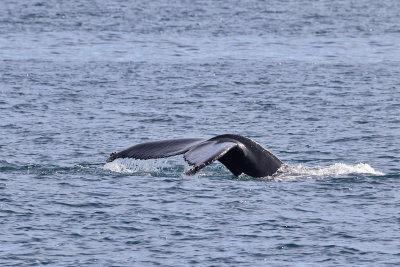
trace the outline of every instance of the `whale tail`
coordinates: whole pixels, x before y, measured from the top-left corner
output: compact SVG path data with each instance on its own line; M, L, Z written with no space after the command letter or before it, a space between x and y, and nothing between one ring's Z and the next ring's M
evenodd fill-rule
M189 139L178 139L149 142L136 145L117 153L118 152L112 152L106 162L111 162L118 158L150 159L161 158L184 154L184 158L192 168L185 173L188 175L192 175L196 173L201 169L224 156L231 149L238 144L234 142L223 142L194 138Z
M184 158L191 167L185 174L193 175L216 160L218 160L230 170L234 175L238 176L243 173L247 174L254 177L262 177L274 174L283 163L270 152L252 140L238 135L220 135L207 140L205 139L194 138L178 139L149 142L136 145L117 153L113 152L107 160L108 163L118 158L150 159L161 158L184 154Z

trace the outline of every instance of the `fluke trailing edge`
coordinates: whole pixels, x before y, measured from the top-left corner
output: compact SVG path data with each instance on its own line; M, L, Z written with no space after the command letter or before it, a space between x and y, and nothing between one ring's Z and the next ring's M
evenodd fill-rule
M238 176L243 173L253 177L263 177L273 175L283 164L277 157L256 142L248 138L242 136L230 134L224 134L208 139L189 138L158 141L143 143L133 146L120 152L113 152L107 160L107 162L111 162L118 158L150 159L168 157L181 154L184 154L184 158L192 168L185 173L190 175L195 173L216 160L218 160L230 170L234 175Z

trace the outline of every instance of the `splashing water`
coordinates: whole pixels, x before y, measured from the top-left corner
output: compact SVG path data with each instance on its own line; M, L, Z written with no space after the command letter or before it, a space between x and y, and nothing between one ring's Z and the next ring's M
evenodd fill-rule
M351 174L361 174L384 175L384 173L375 170L368 164L364 163L360 163L353 165L349 165L342 163L337 163L327 166L318 166L312 167L300 165L296 166L283 165L276 174L271 177L266 177L270 180L284 181L302 178L312 178L316 179L321 178L326 178L350 175ZM175 173L174 175L179 175L186 177L183 172L190 168L187 165L185 169L182 169L182 165L178 164L180 168L174 168L174 163L164 159L137 160L127 159L118 159L104 165L103 169L119 173L135 173L141 175L162 175L167 168L169 170L174 169ZM210 173L220 172L222 168L214 168L211 165L199 173L212 169ZM199 176L208 176L204 174Z
M111 162L106 163L103 167L103 169L108 170L119 173L136 173L140 172L141 173L145 172L156 173L160 172L161 168L165 167L167 165L167 161L165 159L161 160L160 159L144 160L136 160L122 159L118 159Z
M176 161L163 158L157 159L139 160L119 158L111 162L106 163L103 167L104 170L108 170L113 172L125 174L132 174L146 176L174 176L183 172L184 167L182 163L177 163Z
M316 179L321 178L329 178L333 177L344 176L352 174L363 174L380 175L384 175L384 173L375 170L368 164L364 163L360 163L353 165L349 165L342 163L337 163L327 166L318 166L312 167L300 165L294 167L286 165L281 168L278 175L273 179L278 180L293 180L297 178L312 178Z

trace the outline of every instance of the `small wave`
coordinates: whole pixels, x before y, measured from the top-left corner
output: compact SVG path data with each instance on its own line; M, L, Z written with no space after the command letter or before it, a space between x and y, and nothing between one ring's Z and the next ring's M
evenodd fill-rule
M290 166L286 165L281 168L278 175L272 178L279 180L287 180L299 178L325 178L343 176L343 175L360 174L384 175L384 173L375 170L368 164L364 163L360 163L353 165L349 165L342 163L337 163L327 166L320 166L310 167L301 165L295 166Z
M77 164L73 166L63 166L46 164L32 163L24 163L20 164L8 163L7 161L1 160L0 163L0 172L19 172L33 174L41 175L60 174L72 173L85 171L89 171L89 172L93 169L96 164L87 163L83 163Z

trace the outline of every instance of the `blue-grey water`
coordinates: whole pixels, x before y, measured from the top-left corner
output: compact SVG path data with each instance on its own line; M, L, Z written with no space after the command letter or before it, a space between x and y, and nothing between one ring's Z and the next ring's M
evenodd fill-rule
M400 1L312 0L188 1L184 0L162 1L55 1L23 1L1 0L0 7L0 266L336 266L394 266L400 263ZM256 179L244 176L235 177L217 161L194 176L183 175L188 167L181 156L161 160L139 161L125 159L105 164L108 154L141 142L173 138L200 137L208 138L223 133L239 134L255 139L290 166L279 176Z

